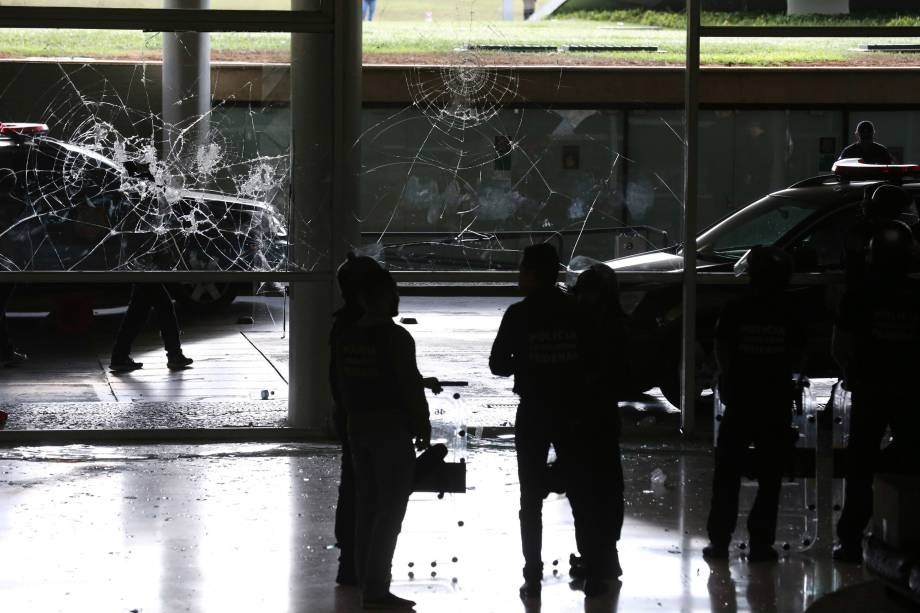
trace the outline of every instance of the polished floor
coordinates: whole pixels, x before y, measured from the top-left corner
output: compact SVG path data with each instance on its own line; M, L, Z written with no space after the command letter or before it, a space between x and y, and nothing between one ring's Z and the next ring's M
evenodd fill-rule
M220 444L113 447L20 447L0 450L0 611L17 613L196 612L332 613L361 610L357 591L334 586L336 559L333 531L338 459L335 447L303 444ZM621 553L624 577L610 597L587 600L569 586L567 561L574 544L570 510L564 497L551 495L545 505L545 577L542 603L522 603L517 596L521 566L517 520L517 480L511 441L500 438L475 442L466 452L469 492L438 499L435 495L417 494L412 498L393 565L394 593L417 600L417 612L614 611L804 611L823 596L852 585L855 593L868 578L861 567L833 564L829 555L831 512L826 497L816 509L817 542L798 552L805 525L797 505L802 484L787 485L788 504L780 523L780 541L792 544L779 564L748 564L738 548L728 564L711 566L701 559L712 459L708 449L636 445L624 451L628 504ZM834 611L903 611L880 600L881 591L864 591L870 600L842 599L852 610L835 606Z

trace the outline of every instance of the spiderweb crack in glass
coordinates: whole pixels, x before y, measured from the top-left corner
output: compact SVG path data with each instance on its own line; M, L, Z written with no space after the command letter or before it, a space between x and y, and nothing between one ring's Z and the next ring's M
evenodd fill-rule
M396 111L381 109L364 112L372 118L359 140L363 159L362 206L359 217L367 238L356 250L387 262L393 269L516 269L522 248L533 242L553 241L565 262L579 254L607 261L615 256L613 238L595 233L605 227L620 229L631 224L659 225L666 214L679 220L679 211L668 203L665 215L661 215L661 192L671 193L666 182L623 154L618 112L593 109L562 109L529 101L522 92L522 69L490 65L497 58L476 48L484 31L474 25L475 3L459 2L457 23L471 23L469 32L459 31L455 51L442 66L417 66L407 70L406 85L412 104ZM631 248L639 251L666 246L655 242L663 235L628 229L617 235L629 239ZM502 38L498 23L484 26L489 42ZM562 67L554 86L557 93L565 87ZM677 157L681 156L683 145L678 137ZM629 186L624 182L628 165Z
M468 130L484 124L496 116L502 108L514 101L518 91L518 78L513 70L488 68L478 54L470 49L457 51L453 62L434 71L416 68L409 79L408 86L414 104L437 129L447 132Z
M289 162L288 141L269 142L270 152L264 150L263 125L269 114L278 111L265 104L217 103L209 112L169 126L153 108L160 94L143 63L136 65L126 79L110 79L115 70L93 65L57 65L59 79L34 97L45 104L33 118L49 125L49 133L0 135L0 270L184 270L269 271L290 268L287 253ZM24 69L19 87L36 87ZM161 138L170 133L169 145L160 153ZM13 84L3 94L17 91ZM240 87L252 89L249 81Z

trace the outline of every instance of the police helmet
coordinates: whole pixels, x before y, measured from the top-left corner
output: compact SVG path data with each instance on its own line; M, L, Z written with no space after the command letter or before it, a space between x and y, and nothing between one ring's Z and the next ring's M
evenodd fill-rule
M771 246L756 246L751 249L748 255L748 272L753 286L769 290L780 290L785 288L788 284L793 271L793 263L791 257L782 249Z
M877 187L873 192L869 200L864 203L865 213L868 218L877 220L896 219L910 208L912 201L910 194L902 188L891 184L884 184Z
M357 256L352 252L348 252L346 259L337 269L337 279L341 294L343 298L346 302L352 302L357 298L357 294L361 281L364 276L377 270L382 270L380 263L370 257L364 256Z
M869 261L874 269L884 272L901 272L907 269L910 263L911 253L913 245L913 237L910 229L905 223L898 221L888 221L876 230L870 242Z

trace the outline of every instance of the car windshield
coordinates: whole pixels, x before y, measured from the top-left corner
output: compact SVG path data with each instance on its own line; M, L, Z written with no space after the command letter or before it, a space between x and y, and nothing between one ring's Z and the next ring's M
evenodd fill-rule
M817 203L800 201L783 197L769 196L746 207L710 228L698 238L698 249L702 253L734 258L739 258L749 249L758 245L772 245L806 219L825 205Z

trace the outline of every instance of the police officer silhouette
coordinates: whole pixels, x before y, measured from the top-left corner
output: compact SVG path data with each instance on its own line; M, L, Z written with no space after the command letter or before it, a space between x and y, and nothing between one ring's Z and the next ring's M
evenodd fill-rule
M347 414L347 429L357 494L355 549L355 567L363 593L364 608L381 609L409 608L415 603L390 593L392 559L413 485L415 465L414 441L418 450L429 447L431 428L424 388L429 384L437 393L441 389L436 379L423 379L417 368L414 340L409 332L391 320L398 314L399 298L394 280L387 270L378 268L365 271L356 290L363 314L354 324L343 329L334 338L333 350L338 389Z
M779 555L774 548L776 525L783 466L793 449L791 423L793 392L793 373L801 372L805 343L805 328L800 315L786 292L792 270L791 260L785 252L775 247L755 247L748 253L750 284L745 296L725 306L716 325L716 356L719 367L719 392L726 407L721 421L716 448L711 504L707 527L710 543L703 551L704 558L711 560L727 559L729 546L737 521L740 484L749 447L754 446L754 465L758 486L756 497L747 521L750 543L748 559L753 562L776 560Z
M871 239L867 276L864 283L848 288L841 302L832 343L833 355L842 368L847 387L852 393L852 412L846 458L845 503L837 528L838 543L833 552L835 560L859 563L862 559L862 536L872 514L872 479L885 431L890 426L894 441L903 449L917 449L920 444L920 421L916 407L916 391L910 384L920 368L920 284L908 277L913 243L910 228L900 221L888 221L877 228Z
M361 318L364 312L360 304L358 292L365 274L381 269L374 259L349 253L345 262L340 265L337 271L337 279L344 305L333 314L333 324L330 334L330 382L334 403L333 419L337 435L342 446L341 472L335 520L335 537L340 550L339 565L336 580L337 584L350 586L359 584L355 566L355 486L347 424L347 413L337 373L339 366L333 349L341 335Z
M874 141L875 133L874 125L869 121L860 121L855 131L857 142L850 145L843 149L838 159L847 159L854 158L859 159L865 163L874 164L893 164L893 159L887 148L880 144Z
M585 580L584 590L587 597L606 592L606 580L614 580L622 574L616 547L621 535L624 516L624 481L620 448L621 421L618 404L629 382L629 368L626 359L627 319L620 302L618 281L614 270L602 264L595 264L580 274L572 291L575 298L583 331L582 351L585 367L583 385L573 416L570 481L567 491L575 517L576 540L581 559L571 559L571 577Z
M524 565L524 583L519 591L523 598L539 598L541 594L542 562L542 503L547 490L546 465L549 448L554 447L558 459L563 465L569 462L568 418L573 398L568 392L578 389L578 379L581 375L578 316L574 301L555 286L560 263L555 249L549 243L526 247L520 266L519 285L527 297L507 308L490 353L489 364L493 375L514 377L513 391L521 397L515 419L515 444L520 486L520 510L519 514Z
M862 281L866 275L869 246L872 237L878 228L890 221L905 220L911 213L913 201L909 193L901 187L890 184L882 184L872 190L871 196L862 202L860 219L850 228L844 240L844 261L847 283L851 285Z

